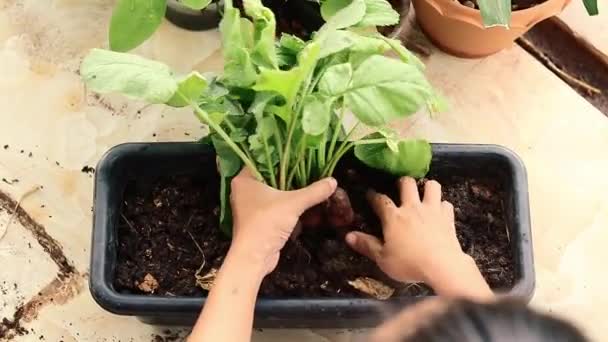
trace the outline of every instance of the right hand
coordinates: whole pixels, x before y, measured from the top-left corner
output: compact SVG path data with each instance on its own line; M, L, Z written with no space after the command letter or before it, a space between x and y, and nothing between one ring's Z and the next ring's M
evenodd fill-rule
M368 194L368 200L381 221L383 229L384 243L374 236L361 232L351 232L347 234L346 241L354 250L376 262L380 269L393 279L403 282L423 281L434 287L433 283L443 277L437 273L445 272L447 268L470 267L475 265L472 259L462 251L456 236L453 205L448 202L441 200L441 187L439 183L433 180L426 182L424 192L424 200L420 199L415 179L409 177L404 177L398 180L401 204L399 208L388 196L371 191Z

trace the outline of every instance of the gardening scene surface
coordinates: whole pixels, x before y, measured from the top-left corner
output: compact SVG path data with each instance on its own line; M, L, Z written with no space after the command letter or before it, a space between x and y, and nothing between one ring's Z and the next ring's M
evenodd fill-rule
M394 311L435 294L425 283L393 281L372 261L353 250L344 240L349 231L359 231L383 239L382 225L368 200L370 190L387 195L399 206L398 179L404 176L415 177L420 195L431 180L441 183L442 199L454 205L456 238L494 292L528 301L533 308L571 321L593 340L608 339L603 323L608 304L603 267L608 221L608 23L605 18L608 1L525 0L499 1L397 0L181 0L6 0L0 4L0 331L0 341L182 341L187 337L230 247L232 235L231 182L244 167L253 178L281 191L298 190L326 177L334 177L339 185L329 199L303 212L284 248L276 269L262 280L252 341L348 341L362 337Z

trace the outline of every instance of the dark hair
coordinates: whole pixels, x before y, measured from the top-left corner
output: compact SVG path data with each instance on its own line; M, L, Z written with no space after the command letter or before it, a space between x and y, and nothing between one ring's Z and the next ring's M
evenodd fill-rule
M468 301L457 301L449 304L445 312L439 314L431 319L403 341L408 342L534 342L587 342L588 340L578 329L568 322L529 309L525 304L516 302L503 300L495 303L481 304Z

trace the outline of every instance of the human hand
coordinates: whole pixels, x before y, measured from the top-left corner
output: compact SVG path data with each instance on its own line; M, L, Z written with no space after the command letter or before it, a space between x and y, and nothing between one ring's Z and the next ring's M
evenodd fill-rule
M408 177L404 177L399 180L401 206L397 207L393 201L386 195L373 192L368 193L368 200L379 217L383 227L384 243L375 237L361 232L350 232L346 237L347 243L355 250L376 262L382 271L394 279L402 282L422 281L434 287L441 287L441 282L446 280L446 273L455 274L460 271L470 273L472 266L479 273L472 259L462 251L456 235L453 206L449 202L441 200L441 185L435 181L429 181L425 183L424 198L421 202L415 179Z
M301 214L307 209L324 201L334 192L337 186L336 179L328 178L316 182L304 188L293 191L281 191L270 187L260 182L245 168L231 182L231 200L233 219L233 236L230 252L246 258L248 265L256 265L261 267L264 275L270 273L277 265L280 251L293 231Z

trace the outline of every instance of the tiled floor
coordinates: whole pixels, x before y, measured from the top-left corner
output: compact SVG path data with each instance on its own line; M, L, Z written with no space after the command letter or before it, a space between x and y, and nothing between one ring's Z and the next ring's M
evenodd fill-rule
M22 206L32 220L13 220L6 235L0 242L0 294L0 317L12 317L17 303L43 303L29 306L23 323L31 334L19 337L17 341L34 341L43 336L46 341L150 341L155 334L165 335L164 329L144 325L133 318L113 316L101 310L91 299L86 286L91 226L92 177L80 170L85 166L93 166L107 149L121 142L187 140L202 133L200 126L188 110L173 110L128 100L119 96L97 97L86 92L76 73L81 58L89 48L104 45L111 0L4 0L0 5L0 179L0 190L17 201L26 192L39 185L45 187L23 200ZM499 54L480 60L455 59L434 50L427 62L429 78L449 99L452 109L432 119L422 113L396 127L402 134L425 137L433 141L495 143L510 147L523 158L528 169L537 275L537 291L533 303L538 308L572 319L598 341L608 339L603 324L607 313L608 295L604 289L608 279L603 264L608 255L604 245L608 240L608 177L608 119L521 49L515 46ZM137 52L164 61L183 72L194 68L205 71L220 69L218 32L190 33L165 23L159 32ZM297 330L255 332L255 341L346 341L358 332ZM40 246L41 233L32 234L32 222L37 222L55 241L50 246L63 247L52 257ZM0 210L0 227L9 219L10 207ZM75 269L58 269L57 263L64 256ZM66 279L62 282L53 280L59 273Z

